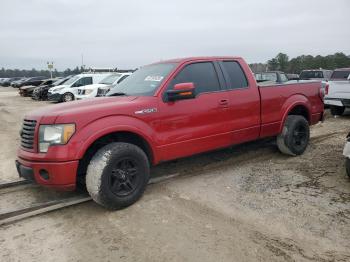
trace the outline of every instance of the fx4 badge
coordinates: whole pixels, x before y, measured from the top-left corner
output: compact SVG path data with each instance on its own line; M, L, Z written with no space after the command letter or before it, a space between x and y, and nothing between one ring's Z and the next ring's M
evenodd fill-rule
M146 108L148 109L144 109L137 111L135 111L135 114L142 114L155 113L157 112L157 108Z

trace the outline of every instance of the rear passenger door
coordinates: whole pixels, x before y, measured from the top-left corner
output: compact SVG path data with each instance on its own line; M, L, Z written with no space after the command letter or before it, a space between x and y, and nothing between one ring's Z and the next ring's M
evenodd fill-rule
M259 137L260 127L260 96L258 88L255 86L250 86L246 76L238 61L229 60L227 61L221 61L220 66L223 72L228 92L229 102L230 127L232 134L232 143L236 143L253 140Z
M194 99L179 100L172 102L164 100L165 96L163 98L163 103L160 104L160 113L165 116L162 118L161 129L158 133L163 154L162 160L167 160L197 153L229 145L231 143L230 132L229 97L228 93L223 86L224 81L219 67L210 62L198 62L185 65L168 85L166 89L169 90L173 89L176 84L190 82L194 83L196 95Z

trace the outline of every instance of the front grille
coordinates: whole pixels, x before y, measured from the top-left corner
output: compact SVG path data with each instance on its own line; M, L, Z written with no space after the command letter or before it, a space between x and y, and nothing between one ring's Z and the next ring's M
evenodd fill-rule
M29 149L33 149L34 143L34 137L35 133L36 121L34 120L30 120L24 119L21 132L21 144L22 148Z

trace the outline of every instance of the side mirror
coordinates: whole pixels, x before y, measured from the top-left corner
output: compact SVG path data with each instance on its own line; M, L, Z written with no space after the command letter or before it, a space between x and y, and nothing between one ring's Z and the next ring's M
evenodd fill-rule
M190 99L195 97L195 88L194 83L190 82L186 82L188 83L182 83L176 84L172 90L169 90L166 92L168 101L173 101L185 99Z

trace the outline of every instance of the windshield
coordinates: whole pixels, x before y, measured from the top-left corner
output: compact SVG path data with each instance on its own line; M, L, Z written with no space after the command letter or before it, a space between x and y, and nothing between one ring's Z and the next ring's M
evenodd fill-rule
M322 71L302 71L300 75L300 79L304 80L313 79L324 78L323 73Z
M114 75L110 75L100 81L99 84L102 84L111 85L121 77L121 74L112 74Z
M78 75L74 76L65 82L65 85L70 85L74 83L74 82L80 78L80 77L81 76Z
M349 71L334 71L331 77L331 80L336 79L342 79L346 80L348 77L350 73L350 69Z
M177 65L174 63L162 63L158 64L155 64L142 67L124 80L106 95L108 96L112 95L116 93L119 93L127 95L144 96L152 96L165 79L174 68Z
M67 78L59 79L52 84L53 86L57 86L62 84L68 80L69 78L70 77L65 77Z

